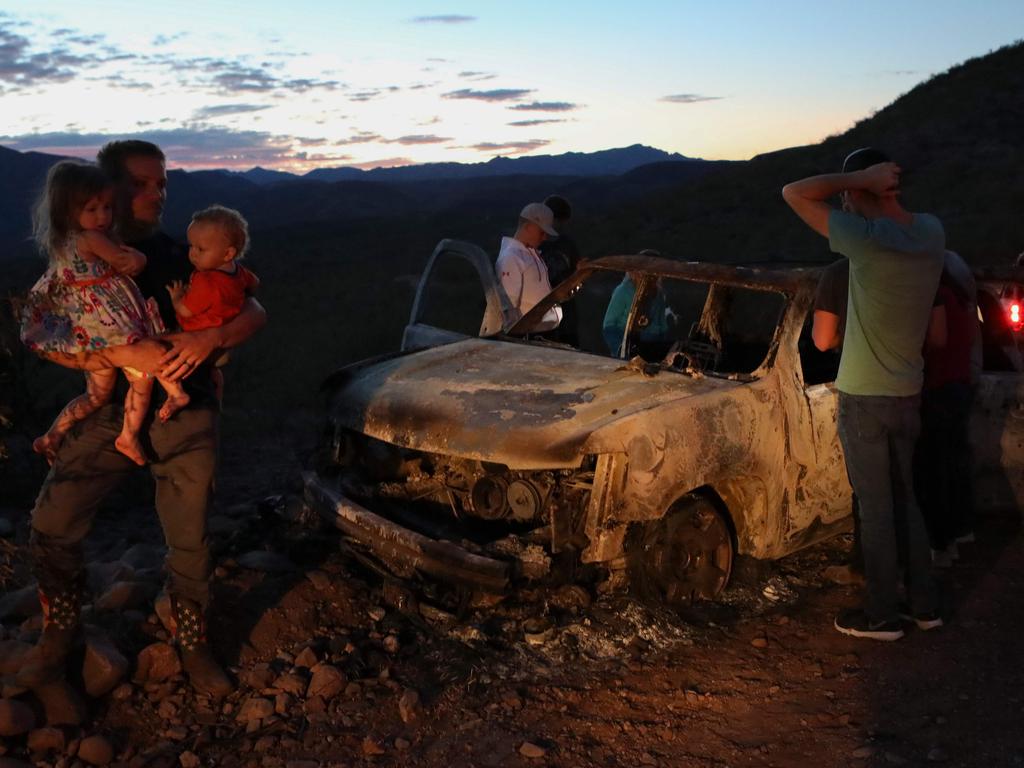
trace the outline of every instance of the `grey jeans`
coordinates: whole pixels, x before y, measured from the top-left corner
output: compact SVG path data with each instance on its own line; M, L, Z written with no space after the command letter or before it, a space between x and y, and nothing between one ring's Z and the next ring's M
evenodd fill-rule
M858 396L839 392L838 427L851 484L858 499L865 573L864 608L871 622L898 620L900 570L902 565L911 610L916 614L934 611L937 606L930 570L931 565L929 542L922 514L914 494L913 465L915 446L921 430L919 397Z
M57 593L84 585L82 542L90 530L101 500L136 466L113 446L122 425L121 406L107 405L74 427L64 441L39 494L32 515L31 548L35 572L44 593ZM217 455L217 411L203 408L186 408L165 424L155 419L142 439L151 449L150 470L156 482L156 508L169 550L165 561L171 594L206 605L211 567L207 538L207 514L212 495Z

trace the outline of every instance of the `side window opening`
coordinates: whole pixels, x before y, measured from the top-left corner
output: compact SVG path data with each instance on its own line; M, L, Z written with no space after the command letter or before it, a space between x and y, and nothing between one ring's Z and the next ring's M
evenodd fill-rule
M419 310L418 323L468 336L475 336L479 334L487 303L480 277L475 266L468 260L456 254L442 253L434 263L424 288Z

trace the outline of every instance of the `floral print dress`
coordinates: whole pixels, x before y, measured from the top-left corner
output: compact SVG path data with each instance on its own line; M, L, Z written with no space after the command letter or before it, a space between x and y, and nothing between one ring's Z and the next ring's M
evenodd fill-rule
M26 346L35 353L52 352L73 353L132 343L142 338L164 332L164 328L154 299L145 300L132 279L115 271L110 265L99 259L88 259L79 254L74 235L64 246L51 255L50 266L30 291L21 313L21 337Z

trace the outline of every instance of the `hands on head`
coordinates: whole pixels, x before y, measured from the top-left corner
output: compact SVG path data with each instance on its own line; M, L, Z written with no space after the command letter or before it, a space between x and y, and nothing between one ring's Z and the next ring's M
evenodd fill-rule
M882 162L857 172L861 175L862 188L880 198L896 198L900 192L899 188L901 169L895 162Z

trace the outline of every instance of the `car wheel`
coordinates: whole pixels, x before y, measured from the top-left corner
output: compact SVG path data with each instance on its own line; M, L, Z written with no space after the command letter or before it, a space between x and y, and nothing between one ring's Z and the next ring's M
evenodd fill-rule
M734 552L732 535L727 520L711 501L699 496L687 496L675 503L661 519L643 524L633 539L628 558L631 582L636 590L647 596L677 605L685 605L700 599L712 600L723 591L729 580Z

